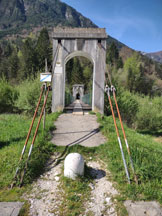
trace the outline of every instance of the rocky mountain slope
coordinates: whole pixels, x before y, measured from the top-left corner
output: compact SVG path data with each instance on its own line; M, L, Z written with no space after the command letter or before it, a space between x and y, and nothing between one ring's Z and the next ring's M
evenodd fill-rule
M61 2L60 0L0 0L0 36L2 37L7 34L14 33L12 34L19 33L25 29L30 30L34 28L44 26L49 27L60 26L83 27L97 27L91 20L85 17L74 9L66 4Z
M153 60L161 63L162 63L162 51L158 51L160 52L148 53L144 54Z

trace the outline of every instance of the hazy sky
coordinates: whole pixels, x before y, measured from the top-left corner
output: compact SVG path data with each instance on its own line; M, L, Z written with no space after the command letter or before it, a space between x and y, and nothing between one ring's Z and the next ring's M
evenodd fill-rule
M117 39L132 48L136 50L147 52L154 52L162 50L162 0L61 0L74 8L83 15L90 19L97 25L102 28L106 28L107 34Z

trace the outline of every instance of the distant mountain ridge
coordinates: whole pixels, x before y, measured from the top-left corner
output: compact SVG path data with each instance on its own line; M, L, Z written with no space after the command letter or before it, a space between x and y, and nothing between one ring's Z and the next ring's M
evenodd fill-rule
M29 33L34 31L39 32L43 27L47 27L50 32L52 31L53 27L59 26L78 27L92 27L97 28L98 26L94 24L91 20L85 17L80 13L73 8L64 3L59 0L0 0L0 39L8 37L9 38L15 37L18 35L26 37ZM135 51L119 41L112 37L108 35L107 41L108 47L113 41L118 49L123 60L124 60L131 56ZM158 52L156 53L152 53L142 54L156 61L162 62L162 52Z
M85 17L74 9L66 4L61 2L60 0L0 0L0 29L1 33L3 32L2 37L5 32L10 34L10 31L14 33L19 32L23 29L29 29L42 26L50 27L59 26L83 27L97 27L91 20Z
M155 61L162 63L162 51L158 51L160 52L146 53L145 55L147 56Z

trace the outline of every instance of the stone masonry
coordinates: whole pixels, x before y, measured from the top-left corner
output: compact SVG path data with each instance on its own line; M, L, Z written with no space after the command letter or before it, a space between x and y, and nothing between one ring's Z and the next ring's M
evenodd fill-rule
M52 82L53 83L52 102L52 112L63 110L65 105L65 87L66 67L66 63L72 58L76 56L82 56L88 58L92 62L93 66L93 73L92 108L93 111L98 111L103 114L104 110L104 83L105 79L106 53L106 43L107 35L105 29L99 28L54 28L53 35L53 57L55 56L58 45L60 44L60 46L57 57L56 65L53 66L53 72L54 74Z

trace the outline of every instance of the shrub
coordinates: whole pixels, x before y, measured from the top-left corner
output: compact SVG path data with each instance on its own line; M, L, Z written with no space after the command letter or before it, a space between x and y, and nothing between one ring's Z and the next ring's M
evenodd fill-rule
M13 112L15 104L15 101L18 97L18 92L3 78L1 79L0 80L0 113L7 112Z
M137 129L141 130L154 131L158 131L162 126L162 111L161 109L162 105L162 101L160 97L156 97L152 99L149 99L149 97L145 97L143 98L139 98L140 106L139 112L138 112L136 121Z
M139 105L137 99L137 97L133 94L128 91L121 88L118 88L117 92L116 93L116 97L118 104L118 105L122 119L130 126L132 126L136 118L136 115L138 111L138 107ZM106 95L105 97L105 111L108 116L111 112L110 107L108 103L108 99ZM115 114L117 115L115 103L112 95L111 98Z
M39 78L35 79L29 79L22 82L17 88L19 92L19 97L17 101L16 100L16 105L19 111L27 114L31 115L34 113L36 106L37 105L41 90L41 86L42 84L39 79ZM49 93L49 94L46 107L48 112L50 111L51 103L51 93ZM42 100L40 106L41 108L43 103L43 99ZM43 98L45 97L41 97Z
M122 118L129 126L133 126L134 120L135 122L137 111L138 113L139 104L137 98L134 94L132 94L128 91L120 90L119 95L118 93L117 98L119 109L121 113Z

